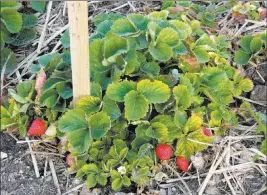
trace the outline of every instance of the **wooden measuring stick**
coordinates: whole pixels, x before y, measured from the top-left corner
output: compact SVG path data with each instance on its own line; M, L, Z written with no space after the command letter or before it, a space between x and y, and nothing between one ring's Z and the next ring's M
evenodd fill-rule
M72 73L73 97L73 101L74 105L80 98L90 94L90 84L89 61L89 56L88 33L88 8L87 1L67 1L68 9L69 26L70 36L70 49L71 53Z

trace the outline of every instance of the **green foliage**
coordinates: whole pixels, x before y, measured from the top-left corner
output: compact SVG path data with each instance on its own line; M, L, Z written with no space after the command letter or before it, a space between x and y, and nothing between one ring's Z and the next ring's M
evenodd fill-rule
M44 1L30 1L30 4L31 8L38 12L42 12L41 13L45 11L46 2Z
M3 130L11 126L20 127L22 133L25 126L27 114L34 112L33 117L41 115L45 119L57 127L57 136L61 139L60 146L66 151L70 152L75 161L73 165L68 169L71 173L76 172L76 177L86 179L86 186L91 189L97 185L105 186L110 183L113 190L118 191L136 184L142 187L150 185L150 180L158 170L157 161L154 150L159 143L168 143L173 147L175 156L184 156L189 159L191 155L205 149L213 142L214 136L206 136L203 132L203 127L215 129L212 134L221 134L228 128L232 128L238 124L238 118L230 106L235 97L239 97L242 93L251 91L254 84L230 64L231 56L229 50L230 46L226 36L207 35L199 29L200 25L214 26L213 20L216 14L221 13L224 9L210 6L209 10L190 2L179 2L182 6L195 10L200 10L201 22L196 20L191 21L184 16L180 18L174 14L169 14L169 9L176 4L165 2L163 11L150 13L149 15L131 14L125 17L117 14L100 14L93 19L97 31L90 39L90 51L91 95L81 98L76 104L74 109L71 103L72 97L71 64L69 50L69 31L65 32L61 38L61 42L64 48L63 53L46 54L38 58L38 63L30 65L30 72L37 74L44 69L47 78L39 95L35 93L34 82L26 81L17 86L17 90L9 89L9 93L16 107L8 105L1 107L1 129ZM257 43L263 42L261 35L240 41L243 52L253 55L261 50ZM25 117L19 120L10 116L18 107L21 112L15 112L16 117ZM257 121L260 125L260 115L256 115Z
M5 43L15 46L20 46L28 44L33 41L36 37L36 31L32 28L38 24L38 19L35 15L31 14L22 14L19 9L21 8L21 3L14 1L4 1L6 2L1 2L0 6L1 32L1 56L5 56L1 58L1 65L0 70L1 70L9 54L12 53L10 58L6 65L5 74L10 73L15 70L16 66L16 60L15 55L11 52L9 48L5 48ZM41 2L32 2L31 0L31 4L38 4Z
M263 43L259 35L254 37L250 35L247 35L240 40L239 44L241 48L235 53L234 60L237 64L244 65L249 64L247 63L259 53L262 48Z

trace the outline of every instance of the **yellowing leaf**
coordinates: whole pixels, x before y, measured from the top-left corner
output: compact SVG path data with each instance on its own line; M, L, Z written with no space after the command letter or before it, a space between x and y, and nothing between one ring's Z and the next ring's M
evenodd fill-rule
M165 102L169 99L170 95L170 89L167 85L160 81L155 80L153 82L147 79L146 79L138 82L137 87L137 91L146 97L150 103L161 103Z
M151 12L148 16L149 19L154 20L159 20L166 19L168 16L169 12L167 10L164 10L160 11L159 12L157 11Z
M174 154L176 155L174 156L183 156L189 159L192 154L193 156L194 152L194 144L192 142L188 142L188 141L185 136L184 136L180 138L177 143L176 149Z
M179 85L175 87L174 87L173 91L174 97L176 101L176 103L178 107L178 109L183 110L185 110L190 107L191 103L192 102L191 97L187 88L185 85Z
M253 88L253 82L250 80L246 78L244 79L242 79L239 84L240 88L241 86L242 91L247 92L251 91Z
M88 115L99 111L101 107L101 99L98 97L90 96L86 96L82 98L77 101L76 106L76 107L81 109L87 113L85 114L89 114Z
M128 19L119 19L115 21L111 28L111 32L120 36L127 36L135 33L138 31L135 28Z
M178 45L179 41L178 33L172 28L168 27L160 31L159 35L158 36L156 42L158 43L156 44L161 43L165 43L171 47L174 47Z
M152 123L150 127L146 130L146 135L153 138L158 140L159 143L165 143L167 141L168 135L168 129L164 124L157 122L153 122L155 123Z
M136 91L133 90L126 94L125 99L125 115L126 119L134 121L146 116L147 110L148 112L149 103L145 96L141 94Z
M184 128L184 133L187 134L189 132L195 131L199 129L202 125L203 122L201 117L197 115L193 114L188 120L185 125Z

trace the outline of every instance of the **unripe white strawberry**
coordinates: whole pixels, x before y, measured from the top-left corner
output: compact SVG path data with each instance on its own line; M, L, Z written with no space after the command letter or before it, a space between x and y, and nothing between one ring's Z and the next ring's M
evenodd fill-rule
M42 88L46 81L46 74L44 70L42 69L44 68L41 68L39 73L37 75L35 88L39 95L39 93L41 93Z

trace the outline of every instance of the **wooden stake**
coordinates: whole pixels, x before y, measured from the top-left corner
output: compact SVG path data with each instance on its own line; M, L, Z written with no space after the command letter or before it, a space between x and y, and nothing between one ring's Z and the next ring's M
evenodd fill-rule
M82 97L90 94L90 84L89 61L89 56L88 33L88 8L87 1L67 1L68 9L69 26L70 36L70 47L71 53L72 73L73 95L73 102L74 104Z

